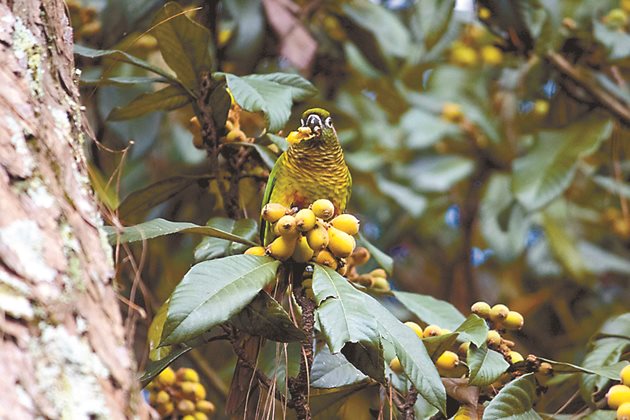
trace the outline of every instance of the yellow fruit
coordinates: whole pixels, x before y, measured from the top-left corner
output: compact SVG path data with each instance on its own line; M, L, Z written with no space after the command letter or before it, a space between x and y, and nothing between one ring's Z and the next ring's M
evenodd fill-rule
M297 244L297 237L291 237L279 236L268 246L266 252L275 258L283 261L286 260L293 255Z
M331 222L332 226L350 235L356 235L359 231L360 222L356 217L350 214L343 214L334 218Z
M458 351L459 355L465 358L466 356L467 358L467 353L469 349L470 345L470 342L464 342L459 346Z
M620 372L621 383L627 386L630 386L630 365L626 365Z
M476 65L478 61L477 52L473 48L463 45L452 49L450 55L450 62L457 65L467 67L471 67Z
M178 411L183 414L192 414L195 410L195 403L192 401L187 399L183 399L178 402L177 407Z
M391 369L394 373L399 374L403 373L403 368L398 357L396 357L391 360L389 365Z
M463 113L462 113L460 105L454 103L446 102L443 106L441 115L443 119L450 122L457 123L461 121L463 117Z
M196 409L200 412L207 414L213 414L216 410L215 406L212 402L205 400L201 400L196 402Z
M474 418L478 418L477 413L470 407L468 407L463 405L459 407L459 408L455 415L454 414L453 420L471 420Z
M375 277L387 279L387 274L385 270L380 268L378 269L372 270L369 274L370 276Z
M388 281L384 278L380 277L372 277L372 279L371 283L369 287L372 289L382 291L388 291L390 290L390 286Z
M330 200L324 199L319 199L314 202L311 207L312 210L316 216L324 220L330 219L334 214L335 209L333 204Z
M442 335L442 330L439 326L435 325L429 325L424 329L423 336L424 338L431 337L435 337L441 335Z
M315 260L315 262L321 265L329 267L334 270L336 270L338 265L337 261L333 255L327 250L322 250L316 255Z
M225 137L225 141L229 143L236 142L243 142L247 140L247 137L243 131L239 129L233 129L232 131L228 132L226 136Z
M620 29L628 24L628 15L625 10L618 8L609 11L609 12L603 19L606 24L613 29Z
M297 228L300 232L306 232L311 230L315 227L316 221L316 217L313 211L309 209L302 209L296 213L295 217Z
M630 420L630 402L624 402L617 408L616 417L617 420Z
M347 257L351 255L356 245L356 242L354 238L348 234L334 227L330 227L328 230L329 236L329 241L328 248L332 251L335 256L340 257Z
M436 366L441 369L447 370L451 370L458 366L459 362L459 358L457 354L451 351L446 350L439 357L436 362Z
M227 120L225 124L225 128L226 132L232 131L234 128L234 123L232 122L233 121Z
M276 203L267 203L263 208L261 214L263 219L268 222L272 223L276 222L287 213L288 209L280 204Z
M297 245L293 254L292 257L293 260L299 263L303 263L307 262L311 260L314 254L313 249L309 245L307 240L305 236L300 236L298 239Z
M255 246L250 248L249 248L243 253L247 255L264 256L265 254L265 248L261 246Z
M299 127L301 128L297 130L299 131L294 131L290 132L288 136L286 138L287 142L291 145L294 145L299 143L304 140L309 139L311 136L310 128L306 127Z
M173 402L169 402L165 404L161 404L157 405L156 409L161 416L167 416L172 414L174 410L174 404Z
M494 322L501 322L506 319L507 316L509 312L509 308L505 305L501 304L497 304L492 307L490 312L489 315L490 319Z
M508 353L508 357L510 361L510 363L515 364L524 361L524 360L523 356L519 353L515 351L511 351Z
M477 302L471 306L471 312L477 315L482 318L487 319L489 319L491 308L489 304L485 302L481 301Z
M606 396L608 405L610 408L615 409L620 408L621 404L630 402L630 387L623 385L615 385L611 387Z
M483 62L489 65L494 66L501 64L503 59L502 52L499 48L489 45L488 45L481 48L480 54L482 58Z
M540 99L535 101L534 102L533 113L538 116L541 117L545 116L548 113L549 109L549 102L545 100Z
M167 391L161 390L155 396L155 400L154 398L155 403L160 404L165 404L169 402L170 400L170 396Z
M194 419L197 420L208 420L208 416L202 412L195 412L194 415Z
M366 248L362 247L357 247L351 256L353 265L362 265L366 263L367 263L370 258L370 254L368 250Z
M488 346L492 347L496 347L500 345L502 341L501 335L495 330L489 330L487 336L487 342Z
M295 217L288 215L283 216L276 222L275 229L280 236L294 237L298 234L297 225Z
M329 242L329 236L328 231L325 226L317 222L316 227L306 233L306 237L309 245L315 252L317 252L324 248L328 246Z
M206 396L206 392L205 387L201 384L197 382L183 382L180 386L183 394L187 398L194 401L203 400Z
M182 420L195 420L195 417L192 415L189 414L184 416L183 415Z
M423 336L423 331L421 327L417 323L410 321L406 322L404 324L415 332L418 337L422 338Z
M520 330L523 326L524 322L524 318L519 312L513 311L509 311L507 317L503 320L502 324L506 329L513 330Z
M172 368L168 367L165 369L158 375L157 380L158 383L163 386L170 386L174 384L176 379L176 375Z
M481 20L485 20L490 18L491 16L491 12L488 8L482 7L480 7L478 11L478 15Z

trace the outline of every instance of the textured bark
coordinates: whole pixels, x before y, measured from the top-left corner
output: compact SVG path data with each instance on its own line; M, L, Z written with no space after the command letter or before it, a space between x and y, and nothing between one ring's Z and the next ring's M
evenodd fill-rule
M0 418L104 418L119 419L133 417L142 407L129 348L125 344L120 312L112 283L113 268L110 249L100 229L102 222L88 182L83 147L83 125L72 52L72 33L62 0L0 0L0 390Z

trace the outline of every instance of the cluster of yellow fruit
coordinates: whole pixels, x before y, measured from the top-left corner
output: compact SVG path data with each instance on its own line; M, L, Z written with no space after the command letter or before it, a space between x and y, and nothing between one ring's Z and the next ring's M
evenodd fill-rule
M240 121L241 109L233 100L232 102L225 125L225 132L227 133L218 140L222 143L249 142L253 142L253 139L248 137L241 128ZM193 116L189 121L188 126L189 131L193 134L193 145L200 150L205 148L202 135L202 129L201 124L197 117Z
M471 312L486 320L491 328L488 333L487 338L487 344L489 348L496 350L502 353L507 361L511 364L515 364L524 361L523 355L513 350L515 343L505 338L502 334L507 330L515 331L522 329L524 322L524 318L519 312L511 311L505 304L498 304L491 307L487 302L477 302L471 306Z
M378 268L364 274L359 274L356 269L357 266L363 265L369 261L370 257L369 251L363 247L357 247L353 253L347 259L347 264L348 268L346 276L349 281L363 286L376 291L389 291L390 287L385 270Z
M482 26L478 24L469 24L466 28L461 39L454 41L451 46L449 54L449 61L454 64L463 67L476 67L480 62L489 66L499 66L503 61L503 52L491 43L494 41L494 36Z
M206 395L206 391L203 385L199 381L198 373L194 369L188 368L180 368L176 372L168 366L146 387L149 391L149 402L163 418L180 418L183 420L207 420L215 411L215 407L213 403L205 399Z
M96 9L92 7L82 5L80 1L76 0L68 0L67 3L69 13L76 41L84 38L88 38L96 35L101 32L102 26L100 21L96 19L97 15Z
M630 365L626 365L620 372L620 376L621 384L617 384L611 387L606 396L608 406L613 409L616 409L617 420L630 420Z
M618 208L612 207L608 207L604 212L603 217L604 221L605 221L611 225L613 230L616 235L623 239L630 239L630 220L624 216Z
M333 218L335 211L333 203L326 199L318 199L309 208L297 209L289 209L278 203L269 203L262 208L262 218L272 224L272 230L276 237L266 248L258 246L250 248L244 253L254 255L269 255L281 261L291 260L299 263L314 262L332 268L344 276L348 270L347 258L351 256L356 246L356 242L353 236L359 232L359 220L351 214L342 214Z

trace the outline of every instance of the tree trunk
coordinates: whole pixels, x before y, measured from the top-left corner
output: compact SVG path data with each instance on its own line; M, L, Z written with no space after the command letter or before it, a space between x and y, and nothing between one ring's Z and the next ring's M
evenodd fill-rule
M134 365L124 335L118 303L112 285L113 266L110 248L100 227L102 223L87 177L83 145L83 124L72 51L72 35L63 0L0 0L0 391L0 418L94 418L123 419L142 411L142 403L136 382Z

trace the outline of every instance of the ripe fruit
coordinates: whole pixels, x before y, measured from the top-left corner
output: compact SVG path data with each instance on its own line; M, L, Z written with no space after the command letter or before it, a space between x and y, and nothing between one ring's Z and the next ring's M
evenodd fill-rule
M461 405L455 415L454 414L453 420L472 420L474 415L474 418L478 418L477 413L473 411L474 410L470 407L463 405Z
M482 47L480 52L483 62L489 65L494 66L501 64L503 59L502 52L499 48L489 45Z
M535 101L534 102L533 112L536 116L543 117L548 114L549 108L549 102L545 100L540 99Z
M161 416L167 416L173 413L175 407L173 402L169 402L165 404L161 404L157 405L156 409Z
M496 347L500 345L502 340L501 335L495 330L489 330L487 335L487 339L486 341L488 345L492 347Z
M195 420L207 420L209 419L207 415L205 413L199 412L195 412L193 415Z
M511 364L515 364L523 361L524 360L523 356L519 353L515 351L511 351L508 353L508 357L509 359Z
M503 320L503 325L506 329L513 330L520 330L523 326L524 322L524 318L519 312L513 311L509 311L507 317Z
M423 336L425 338L438 336L442 334L442 330L439 326L435 325L429 325L424 329Z
M628 15L625 10L618 8L610 10L608 14L604 17L604 21L609 28L613 29L620 29L628 24Z
M329 236L329 241L328 248L338 257L342 257L342 258L350 256L356 245L356 242L354 238L348 234L334 227L330 227L328 230Z
M195 403L192 401L187 399L183 399L178 402L177 407L178 411L182 413L183 414L192 414L195 410Z
M487 319L489 319L491 308L489 304L485 302L481 301L477 302L471 306L471 312L477 315L482 318Z
M200 412L207 414L213 414L216 410L215 406L212 402L205 400L201 400L196 402L196 409Z
M403 324L405 325L414 331L419 338L422 338L423 336L423 331L421 327L417 323L410 321L406 322Z
M625 385L630 387L630 365L626 365L621 371L620 373L621 383Z
M630 420L630 402L623 402L618 408L616 414L616 419L619 420Z
M297 238L290 238L283 236L279 236L268 246L266 252L275 258L283 261L291 257L295 250L297 242Z
M155 403L158 404L165 404L169 402L170 400L170 396L167 391L161 390L156 394L155 399Z
M264 256L265 254L265 248L261 246L255 246L250 248L249 248L243 253L247 255Z
M321 223L317 223L315 227L306 234L306 237L309 245L315 252L319 251L327 246L329 242L329 236L328 231Z
M461 45L451 50L450 57L450 62L454 64L466 67L471 67L476 65L478 60L477 56L477 52L472 48L464 45Z
M315 226L316 221L316 217L313 211L309 209L301 209L296 213L295 217L297 228L300 232L304 232L312 230Z
M465 358L466 356L467 358L467 353L469 349L470 345L470 342L464 342L459 346L458 351L459 355Z
M378 268L380 269L375 269L370 272L369 275L373 277L384 278L384 279L387 278L387 274L385 271L385 270Z
M606 396L608 405L611 408L616 409L624 403L630 402L630 387L623 385L615 385L611 387Z
M451 351L446 350L439 357L436 362L436 366L441 369L447 370L451 370L458 366L459 362L459 358L457 354Z
M298 233L296 221L295 217L288 215L283 216L276 222L275 229L278 235L286 237L295 237Z
M350 235L356 235L359 231L360 222L356 217L350 214L343 214L338 216L331 221L332 226Z
M509 308L505 305L501 304L497 304L492 307L490 312L489 315L491 320L495 322L501 322L506 319L507 316L509 312Z
M319 199L314 202L311 207L312 210L316 216L324 220L330 219L334 214L335 209L333 204L330 200L324 199Z
M293 254L292 257L293 260L300 263L304 263L310 261L314 254L313 249L309 245L306 237L302 236L298 239L297 245Z
M450 122L457 123L461 121L463 117L463 113L462 113L460 105L454 103L446 102L442 108L442 115L441 113L443 119Z
M287 213L288 209L280 204L276 203L268 203L263 207L262 212L262 217L266 222L274 223Z
M157 380L158 383L163 386L170 386L174 384L176 379L176 377L175 373L172 368L168 367L165 369L158 375Z
M236 142L243 142L247 140L247 137L243 131L239 129L233 129L232 131L228 132L226 136L225 137L225 141L229 143Z
M491 12L488 8L482 7L480 7L478 11L478 15L481 20L485 20L490 18L491 16Z
M326 251L325 249L320 251L317 255L315 259L315 262L321 265L329 267L334 270L336 270L338 265L337 261L333 255L327 250Z
M182 420L195 420L195 416L189 414L184 416L183 415Z
M389 365L393 372L397 374L400 374L404 371L402 366L398 357L396 357L391 360Z

